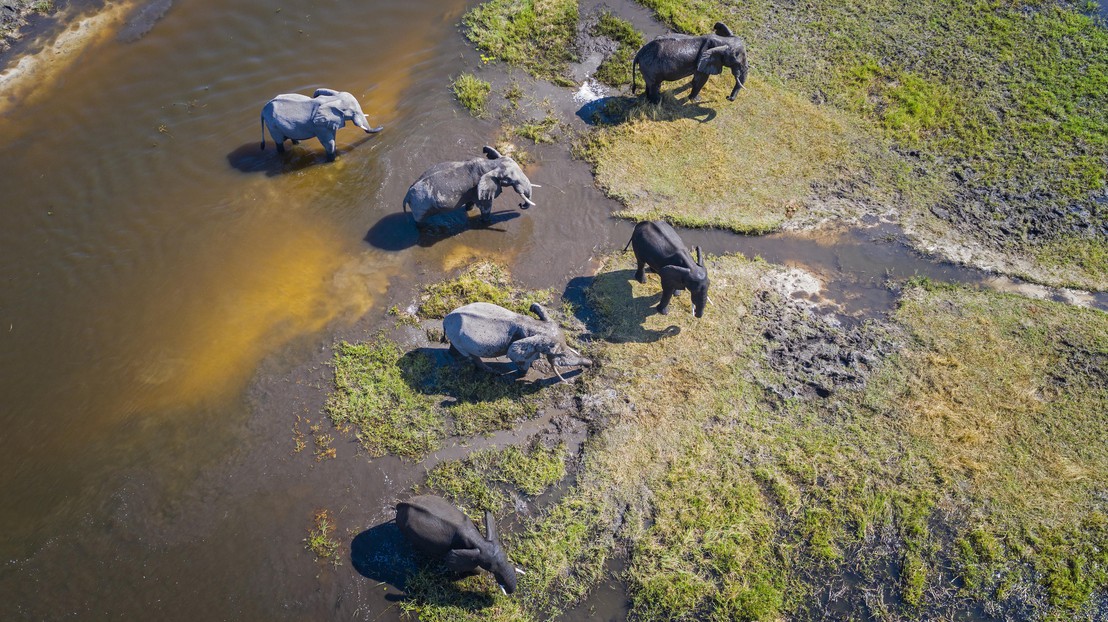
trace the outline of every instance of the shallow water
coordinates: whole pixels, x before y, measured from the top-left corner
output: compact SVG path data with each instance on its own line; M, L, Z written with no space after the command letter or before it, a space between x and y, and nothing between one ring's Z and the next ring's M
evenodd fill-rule
M428 281L479 256L506 261L527 285L558 288L590 269L593 257L623 246L633 226L608 217L614 206L593 187L586 165L566 158L564 146L530 146L538 207L519 212L510 193L498 200L496 224L444 237L418 236L399 206L408 184L433 162L474 157L497 135L495 122L474 120L451 100L449 78L481 64L454 27L468 3L461 0L285 3L274 0L244 0L229 6L212 0L157 1L141 8L53 81L0 116L1 195L0 362L0 560L0 619L47 619L65 616L185 619L396 618L395 588L374 581L358 551L339 568L318 565L302 547L315 508L333 509L345 546L389 520L395 497L422 476L424 467L390 458L368 461L342 439L339 459L320 463L292 450L293 428L318 419L328 378L325 347L337 336L363 339L382 310L402 299L412 280ZM686 241L711 253L740 252L812 270L826 282L822 295L846 319L882 313L894 302L885 280L919 273L945 280L980 282L984 275L918 258L897 241L895 231L876 223L873 229L815 236L780 235L749 239L720 232L685 232ZM305 141L284 157L259 148L258 110L277 92L310 92L321 85L353 92L382 133L369 137L350 127L339 133L339 161L328 165L316 140ZM572 91L547 88L574 123ZM511 442L520 431L469 444ZM461 455L456 443L429 461ZM624 611L617 601L600 609Z

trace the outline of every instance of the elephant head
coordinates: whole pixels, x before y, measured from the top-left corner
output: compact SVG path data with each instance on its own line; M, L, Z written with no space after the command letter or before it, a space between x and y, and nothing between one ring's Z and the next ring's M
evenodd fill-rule
M565 381L558 368L560 366L592 366L592 361L567 345L564 334L557 324L540 304L534 302L529 309L547 326L543 332L514 342L509 349L508 357L516 362L521 374L525 374L533 362L541 356L545 357L560 380Z
M491 511L485 510L485 521L486 533L485 542L479 544L476 564L493 574L501 589L507 594L514 593L517 585L517 569L511 562L502 547L498 535L494 518Z
M491 205L491 201L500 194L503 187L510 186L522 197L524 202L519 205L520 209L525 209L536 204L531 200L533 186L516 161L509 156L502 155L495 149L486 145L483 150L488 159L495 161L496 166L481 177L478 182L478 200Z
M734 35L730 29L721 22L717 22L714 28L715 36L710 36L698 60L697 70L702 73L710 75L716 75L721 73L724 66L730 68L735 79L735 85L727 99L733 101L744 84L748 73L748 66L745 45L742 39Z
M336 131L344 126L347 121L351 121L354 125L368 133L373 133L381 131L381 127L371 128L357 100L352 94L325 88L319 88L314 93L312 98L318 100L318 105L311 121L318 126L330 128L332 131Z
M702 318L708 298L709 279L701 258L701 248L696 246L696 264L691 268L678 265L668 265L662 268L659 273L664 286L668 284L678 289L687 289L690 293L694 309L694 315L698 318Z

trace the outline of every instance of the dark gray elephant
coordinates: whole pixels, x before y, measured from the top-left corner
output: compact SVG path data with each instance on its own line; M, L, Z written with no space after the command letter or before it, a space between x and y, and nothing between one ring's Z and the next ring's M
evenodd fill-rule
M481 359L507 355L516 365L520 376L525 375L533 362L541 356L545 357L560 380L565 380L557 366L592 365L591 361L585 358L566 344L565 337L557 322L553 321L542 306L536 303L532 304L531 310L539 319L535 319L489 303L478 302L469 304L454 310L443 319L444 336L456 351L466 356L481 369L493 372Z
M325 148L328 161L333 161L336 154L335 134L349 120L367 133L377 133L384 127L371 128L356 98L349 93L320 87L310 98L300 94L281 94L266 103L261 113L262 131L261 149L265 150L265 130L267 126L279 152L284 152L284 140L291 140L296 145L301 140L317 137Z
M519 208L525 209L536 204L531 199L533 186L516 161L509 156L502 155L494 148L486 145L483 149L486 157L458 162L445 162L437 164L426 170L410 187L403 201L404 211L411 209L416 225L421 228L427 219L436 214L464 207L468 211L475 205L479 208L483 222L489 222L494 198L500 195L503 187L510 186L524 199Z
M661 277L662 296L657 309L663 315L668 314L668 306L674 292L688 289L691 295L695 317L702 318L708 298L709 277L701 259L700 247L696 247L697 258L694 262L687 248L674 229L664 221L638 223L627 245L633 248L637 262L636 279L641 283L646 283L644 266L648 266Z
M661 97L661 85L663 81L674 81L693 76L689 100L699 102L699 94L711 75L721 74L723 66L730 68L736 82L727 100L733 101L745 83L748 72L746 49L742 39L734 35L726 25L717 22L712 35L694 36L677 34L663 35L644 45L635 55L632 65L632 93L636 93L635 70L636 64L643 75L647 99L652 103L659 104Z
M513 566L502 548L492 513L486 510L485 517L486 536L482 536L472 521L459 509L441 497L427 495L414 497L396 505L396 523L400 530L419 552L433 559L442 560L451 571L459 573L469 573L481 568L492 573L503 591L507 594L514 593L517 583L516 573L522 571Z

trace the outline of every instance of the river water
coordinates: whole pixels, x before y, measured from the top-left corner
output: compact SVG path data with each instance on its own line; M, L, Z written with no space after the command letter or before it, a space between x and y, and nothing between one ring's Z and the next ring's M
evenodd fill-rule
M318 565L302 545L315 508L334 510L344 546L389 518L394 499L422 476L424 467L388 458L370 461L341 440L339 459L318 463L292 451L293 427L318 419L328 378L326 348L336 337L365 338L384 309L412 288L481 256L507 262L527 285L558 288L589 270L594 256L623 246L632 226L609 217L614 206L593 187L586 165L567 159L563 145L530 147L538 207L518 213L509 193L499 200L497 225L438 239L420 238L400 211L406 186L431 163L475 157L497 134L496 122L474 120L452 100L449 78L481 65L455 27L470 2L455 0L346 2L176 0L137 8L53 80L7 106L0 120L0 258L0 558L0 619L102 618L201 619L388 619L397 617L396 590L373 580L350 558L339 568ZM688 233L687 240L713 253L743 251L820 273L844 315L881 312L893 301L884 280L919 273L958 281L980 281L983 275L917 258L880 227L829 236L777 236L749 239L717 232ZM260 148L259 108L277 92L310 92L321 86L351 91L381 133L368 138L352 127L340 131L338 162L325 164L318 141L305 141L284 157ZM615 3L650 35L661 30L643 12Z

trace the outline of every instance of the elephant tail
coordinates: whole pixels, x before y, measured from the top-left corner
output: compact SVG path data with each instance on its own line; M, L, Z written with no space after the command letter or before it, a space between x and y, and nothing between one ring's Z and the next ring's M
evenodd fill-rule
M631 92L633 95L636 94L636 70L638 63L638 55L636 54L632 61L631 82Z
M260 114L261 130L261 142L260 149L263 150L265 149L265 127L264 116Z
M626 252L630 247L632 242L634 238L634 233L631 237L622 252Z

